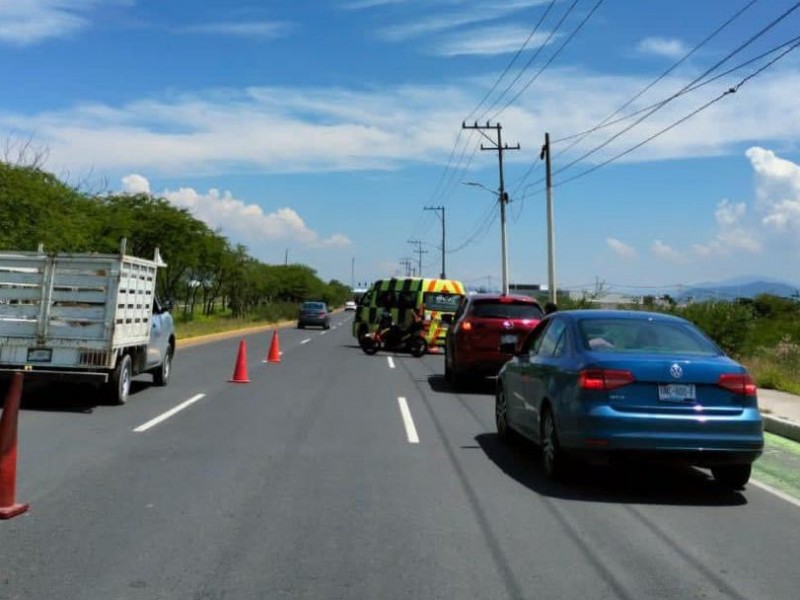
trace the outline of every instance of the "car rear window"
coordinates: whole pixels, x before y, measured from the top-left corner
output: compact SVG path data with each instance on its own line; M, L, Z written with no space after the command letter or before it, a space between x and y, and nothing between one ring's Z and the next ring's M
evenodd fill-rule
M503 302L496 300L483 300L474 302L471 313L473 317L507 319L532 319L539 320L543 318L543 312L539 305L531 302L517 301Z
M302 310L325 310L325 304L318 302L307 302L302 305Z
M688 323L652 320L647 318L637 319L592 318L578 321L578 328L583 346L589 350L616 352L662 353L674 353L704 355L719 355L722 351L697 328Z
M450 312L456 312L463 298L462 294L453 294L442 292L428 292L423 295L423 304L427 310Z

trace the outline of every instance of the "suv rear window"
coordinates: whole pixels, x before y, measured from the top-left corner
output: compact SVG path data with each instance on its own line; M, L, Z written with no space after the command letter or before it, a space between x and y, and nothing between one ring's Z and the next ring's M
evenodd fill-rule
M529 302L518 301L504 302L496 300L483 300L474 302L471 312L472 316L484 318L513 319L534 319L539 320L543 318L543 312L539 305Z
M324 303L316 302L307 302L302 305L302 310L315 310L319 311L324 310L326 305Z

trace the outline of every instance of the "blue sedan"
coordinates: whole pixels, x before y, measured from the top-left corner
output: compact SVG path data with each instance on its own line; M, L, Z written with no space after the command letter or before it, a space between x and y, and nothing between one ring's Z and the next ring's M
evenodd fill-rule
M563 470L566 456L582 454L586 457L633 458L711 468L715 480L726 489L742 489L750 478L751 466L763 451L763 424L757 405L756 384L745 368L722 352L700 329L684 319L659 313L604 310L577 310L553 313L539 323L522 346L508 362L501 369L497 382L495 408L497 433L502 439L516 433L542 446L542 466L547 477L557 478Z

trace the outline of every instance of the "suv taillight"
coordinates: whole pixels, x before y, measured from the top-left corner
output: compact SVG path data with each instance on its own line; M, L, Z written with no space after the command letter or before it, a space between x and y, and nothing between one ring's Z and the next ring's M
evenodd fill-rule
M758 389L754 380L748 373L735 373L731 374L724 374L720 375L718 380L717 385L725 389L735 393L747 396L755 396Z
M587 390L612 390L629 384L633 382L634 378L631 372L626 370L620 370L595 368L593 369L586 369L579 372L578 382L580 387Z

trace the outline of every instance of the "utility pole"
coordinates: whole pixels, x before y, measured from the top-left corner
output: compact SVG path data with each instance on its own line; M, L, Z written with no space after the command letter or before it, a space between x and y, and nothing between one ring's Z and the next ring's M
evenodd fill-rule
M408 258L404 258L399 261L401 266L405 266L405 274L407 277L411 275L411 260Z
M442 231L441 256L441 270L440 279L446 279L445 258L445 206L432 206L430 207L424 207L424 210L429 210L434 211L441 212L440 219L441 217Z
M287 247L285 250L285 261L284 265L287 266L288 266L288 262L289 250Z
M476 130L493 144L487 147L481 144L481 151L489 150L498 152L499 168L499 190L498 197L500 205L501 217L501 249L502 271L502 294L507 295L509 291L508 284L508 269L507 252L506 229L506 206L509 201L508 195L505 191L504 182L503 153L507 150L520 150L520 145L513 146L503 145L502 140L502 127L499 122L492 126L487 120L486 125L479 125L476 121L472 126L462 122L462 129L469 129ZM484 130L495 129L497 138L496 140L484 133Z
M549 301L556 303L557 294L555 274L554 224L553 211L552 184L551 159L551 151L549 133L545 133L545 141L540 154L540 159L546 159L546 179L547 201L547 229L548 251L548 285Z
M422 274L422 255L428 252L427 250L422 250L422 241L418 240L408 240L408 243L417 246L417 249L413 251L418 254L418 274L421 278Z
M351 290L355 289L354 267L355 263L355 257L351 257Z

